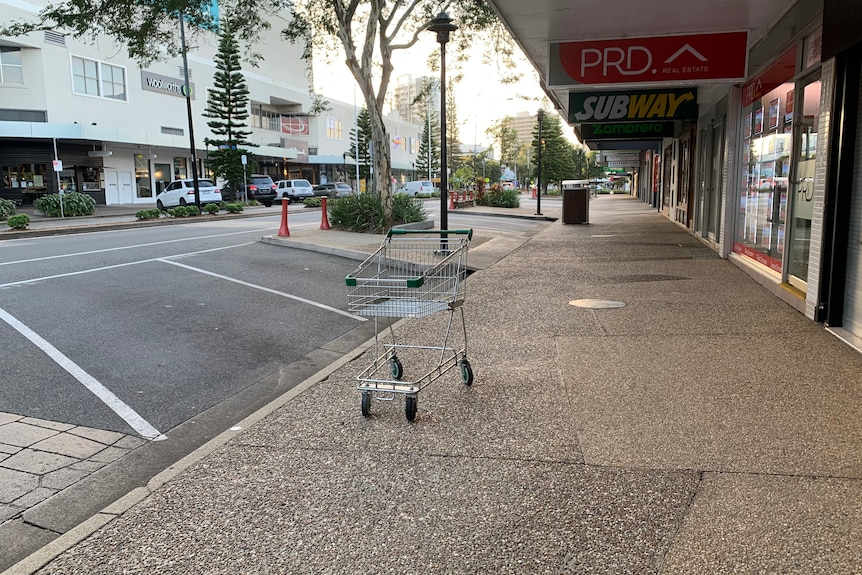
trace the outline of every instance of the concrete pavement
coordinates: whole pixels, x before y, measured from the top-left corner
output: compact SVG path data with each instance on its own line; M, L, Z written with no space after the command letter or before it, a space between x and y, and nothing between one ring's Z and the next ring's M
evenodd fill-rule
M593 199L589 225L550 224L515 247L479 237L467 260L487 258L468 281L465 311L475 383L468 388L451 372L420 393L415 423L405 421L402 401L374 402L370 419L361 417L355 377L370 362L368 342L156 478L5 572L9 573L664 573L862 573L862 356L787 306L691 235L627 195ZM363 252L378 243L364 236L314 230L286 238L264 238L288 246ZM402 320L395 329L401 342L427 342L445 331L445 313L422 320Z

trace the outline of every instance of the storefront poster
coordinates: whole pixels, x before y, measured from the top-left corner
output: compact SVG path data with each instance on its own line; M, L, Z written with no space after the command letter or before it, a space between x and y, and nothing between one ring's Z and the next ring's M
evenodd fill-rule
M747 139L751 136L751 130L752 114L750 113L745 115L744 124L744 138Z
M764 109L760 108L755 111L754 128L754 134L760 134L763 130L763 110Z
M770 102L769 109L769 128L772 129L777 127L779 122L779 99L777 98Z

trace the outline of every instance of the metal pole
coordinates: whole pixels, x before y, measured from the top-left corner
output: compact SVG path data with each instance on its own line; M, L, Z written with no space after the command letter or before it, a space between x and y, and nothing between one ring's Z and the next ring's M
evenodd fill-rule
M58 190L58 194L60 202L60 217L64 219L64 209L63 200L64 192L61 186L61 179L59 171L55 171L57 178ZM57 143L56 138L52 138L53 142L54 152L54 159L59 161L57 150Z
M542 150L543 146L542 133L542 128L544 112L541 108L538 112L538 143L537 166L537 210L536 215L541 216L541 194L542 190L541 183L542 161Z
M190 147L192 163L192 170L195 204L200 209L200 195L196 153L191 100L191 90L189 80L189 76L187 54L187 47L185 38L184 23L184 16L181 9L179 12L181 43L184 73L184 85L183 89L186 100L190 140Z

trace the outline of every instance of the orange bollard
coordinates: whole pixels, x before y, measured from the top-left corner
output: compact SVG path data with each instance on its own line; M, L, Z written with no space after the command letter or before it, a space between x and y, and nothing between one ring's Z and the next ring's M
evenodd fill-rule
M537 191L536 187L532 187L532 199L536 199L537 197Z
M320 228L318 229L325 230L331 230L330 224L328 218L327 201L327 197L323 196L321 199L322 216Z
M282 237L289 237L290 233L288 227L288 206L289 202L286 200L282 200L282 211L281 226L278 232L277 236Z
M455 200L456 192L449 192L450 198L449 208L448 209L452 210L456 209L455 202Z

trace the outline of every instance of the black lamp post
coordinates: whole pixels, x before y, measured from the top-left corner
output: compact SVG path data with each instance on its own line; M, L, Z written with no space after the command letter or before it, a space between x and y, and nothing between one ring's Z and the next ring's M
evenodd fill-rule
M448 193L448 174L446 128L446 87L445 64L445 46L449 39L450 33L458 29L446 12L440 12L430 23L428 30L437 34L437 40L440 45L441 60L440 83L441 102L440 117L441 151L441 171L440 175L441 191L440 203L441 215L441 230L448 229L447 197Z
M191 100L191 89L189 79L187 52L184 25L184 15L182 11L179 11L179 19L184 78L183 94L186 100L190 142L190 148L192 164L192 171L195 205L199 208L201 207L200 200L199 180L198 176L196 151Z
M542 169L542 150L543 146L542 127L544 115L544 109L539 109L537 114L538 122L538 142L537 165L537 210L536 215L541 216L541 199L542 187L541 183Z

